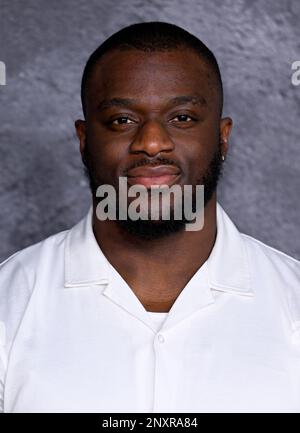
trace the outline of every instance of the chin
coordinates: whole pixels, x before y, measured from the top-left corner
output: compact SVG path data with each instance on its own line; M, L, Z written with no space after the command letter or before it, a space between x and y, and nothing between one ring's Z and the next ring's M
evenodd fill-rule
M132 235L146 240L150 240L163 238L172 234L184 231L186 222L183 220L138 220L134 221L129 219L121 221L121 220L116 221L123 230Z

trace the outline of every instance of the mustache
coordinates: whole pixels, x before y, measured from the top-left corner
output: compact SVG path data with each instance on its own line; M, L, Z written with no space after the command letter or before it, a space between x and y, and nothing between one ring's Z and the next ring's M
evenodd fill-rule
M177 162L172 159L163 157L158 157L154 158L144 158L140 160L134 162L129 166L125 168L122 175L127 176L129 170L133 169L137 167L146 166L169 165L174 166L181 170L180 166Z

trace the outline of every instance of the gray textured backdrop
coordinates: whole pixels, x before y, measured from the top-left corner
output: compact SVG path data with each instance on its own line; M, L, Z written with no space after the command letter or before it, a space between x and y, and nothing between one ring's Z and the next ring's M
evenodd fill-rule
M0 86L0 144L1 148L0 171L0 259L4 259L15 251L72 225L84 215L90 203L90 195L82 170L73 123L81 114L79 93L82 70L89 55L105 38L122 27L135 22L157 20L175 23L196 34L214 51L219 61L225 86L225 115L233 116L234 123L230 152L219 191L219 200L241 230L295 257L300 258L299 220L300 162L300 130L299 126L300 106L300 86L294 87L291 83L291 62L300 59L300 0L253 1L231 0L226 1L138 0L115 1L109 0L25 0L0 0L0 59L7 64L7 86Z

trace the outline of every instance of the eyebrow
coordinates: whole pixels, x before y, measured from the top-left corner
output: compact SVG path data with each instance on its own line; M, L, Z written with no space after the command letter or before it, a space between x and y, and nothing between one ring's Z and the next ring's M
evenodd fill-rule
M170 99L166 102L167 106L171 107L184 104L191 103L195 105L206 106L207 102L203 96L196 94L198 95L183 95L174 97ZM116 98L102 100L98 105L98 109L101 111L107 109L111 107L130 107L138 104L139 101L135 99L125 98L120 98L114 97Z

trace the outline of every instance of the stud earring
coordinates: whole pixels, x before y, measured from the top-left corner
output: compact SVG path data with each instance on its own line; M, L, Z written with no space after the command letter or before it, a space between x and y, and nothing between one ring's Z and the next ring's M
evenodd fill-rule
M225 156L223 154L221 158L224 163L225 160Z

